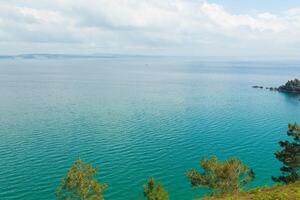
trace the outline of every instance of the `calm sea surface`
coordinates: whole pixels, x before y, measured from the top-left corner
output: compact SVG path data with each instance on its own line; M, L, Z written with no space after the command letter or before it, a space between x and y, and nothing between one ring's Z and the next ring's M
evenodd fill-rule
M142 185L151 176L162 182L173 200L188 200L201 196L206 191L192 189L184 174L188 169L197 168L201 158L216 155L222 159L235 155L256 171L256 178L251 187L272 184L270 176L279 174L280 163L275 160L274 153L278 148L278 141L286 138L286 129L289 122L300 121L300 98L276 92L250 88L254 85L278 86L293 78L300 77L300 62L253 62L205 61L189 58L120 58L116 59L36 59L0 60L0 200L28 200L55 199L54 193L62 178L76 159L80 158L100 168L99 180L110 185L104 196L111 200L137 199L142 196Z

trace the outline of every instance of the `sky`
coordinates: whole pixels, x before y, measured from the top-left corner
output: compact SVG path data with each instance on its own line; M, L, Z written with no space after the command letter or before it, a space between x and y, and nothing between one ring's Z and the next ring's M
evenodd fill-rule
M300 55L300 0L178 0L42 0L0 0L0 55L31 53L80 54L119 54L152 55L197 56L245 56L296 57Z

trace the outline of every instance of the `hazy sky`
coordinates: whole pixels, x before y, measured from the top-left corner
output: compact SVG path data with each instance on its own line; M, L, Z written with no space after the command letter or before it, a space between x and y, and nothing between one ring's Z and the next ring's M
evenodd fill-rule
M0 0L0 54L39 53L111 53L134 54L169 55L223 56L300 56L300 0L209 0L205 1L201 0L28 0L24 1L18 0Z

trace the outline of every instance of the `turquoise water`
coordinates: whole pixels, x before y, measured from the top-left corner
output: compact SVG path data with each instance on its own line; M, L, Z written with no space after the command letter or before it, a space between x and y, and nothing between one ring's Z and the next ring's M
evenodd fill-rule
M279 173L280 164L275 159L273 154L278 148L277 141L286 138L286 127L289 122L300 121L300 98L276 92L251 88L252 85L278 86L295 77L300 78L300 62L270 62L204 61L200 59L184 58L120 58L110 59L6 60L0 60L0 200L22 199L26 200L43 199L55 199L54 192L60 181L74 161L79 158L100 167L100 180L110 185L105 194L106 199L120 200L125 199L137 199L142 196L142 184L151 176L162 182L174 200L186 200L201 196L205 191L192 189L184 174L189 169L198 167L199 159L206 156L216 155L222 159L235 155L253 168L256 173L256 178L252 186L273 184L270 177Z

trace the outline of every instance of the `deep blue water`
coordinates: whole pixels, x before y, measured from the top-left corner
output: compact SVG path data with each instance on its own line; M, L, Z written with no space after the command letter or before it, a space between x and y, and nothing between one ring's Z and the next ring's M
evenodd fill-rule
M278 86L293 78L300 77L300 62L266 62L210 61L192 58L120 58L116 59L32 59L0 60L0 200L22 199L26 200L47 199L55 199L54 192L60 181L75 160L80 158L100 168L99 181L110 184L105 194L106 199L120 200L125 199L137 199L142 196L142 185L151 176L162 182L173 200L188 200L201 196L205 191L192 189L184 174L188 169L197 168L201 158L216 155L222 159L235 155L256 171L256 178L251 187L272 184L270 176L279 174L280 163L275 160L274 153L278 148L278 141L286 138L286 129L289 122L300 121L300 98L276 92L251 88L251 85Z

